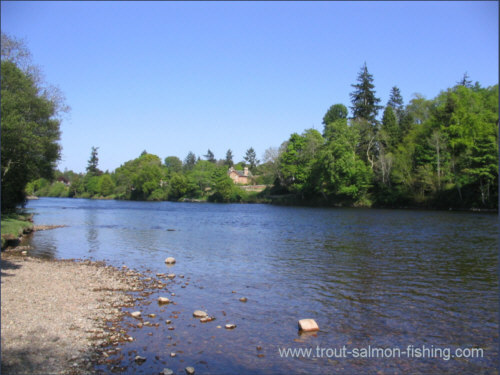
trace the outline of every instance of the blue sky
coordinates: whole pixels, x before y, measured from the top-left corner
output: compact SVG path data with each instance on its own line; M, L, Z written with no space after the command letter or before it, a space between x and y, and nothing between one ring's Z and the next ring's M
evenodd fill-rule
M171 155L184 159L189 151L201 156L210 148L217 158L224 158L228 148L232 150L236 161L242 160L246 150L252 146L260 157L269 146L277 147L292 134L313 127L322 131L322 116L333 103L351 104L349 95L364 61L373 75L376 93L385 106L392 86L399 86L406 104L416 92L432 99L442 90L452 86L467 72L472 80L486 87L498 83L498 2L465 1L461 2L76 2L9 2L1 1L1 28L8 35L24 39L33 56L34 62L42 68L47 82L60 87L72 109L61 125L62 159L58 167L84 173L92 146L99 146L100 169L111 170L136 157L144 150L164 158Z

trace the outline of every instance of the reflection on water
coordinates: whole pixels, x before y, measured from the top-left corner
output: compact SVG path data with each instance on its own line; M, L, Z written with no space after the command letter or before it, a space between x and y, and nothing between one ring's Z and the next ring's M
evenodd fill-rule
M137 341L126 345L126 350L137 350L152 359L142 366L131 364L127 371L141 373L159 372L165 367L181 370L192 363L203 373L378 373L495 373L498 339L497 216L485 214L384 210L292 208L263 205L231 205L101 201L59 199L42 199L28 203L37 224L65 224L69 227L36 233L32 240L36 255L64 258L84 258L105 259L111 264L166 273L163 259L173 255L178 261L171 271L189 277L189 285L182 289L180 280L173 281L169 290L175 292L179 315L175 331L167 331L166 324L151 332L145 328L132 333ZM476 347L484 349L484 358L443 360L434 358L369 359L365 358L281 358L277 348L327 348L376 346L406 348L409 344L442 347ZM316 319L322 329L317 335L305 337L297 334L297 321L304 317ZM217 317L216 323L200 324L191 317L192 310L205 309ZM173 341L182 353L182 360L162 362L172 350ZM155 303L148 306L149 312L155 312L162 323L172 309L162 312ZM216 324L237 323L235 331L216 330ZM257 356L255 346L262 346L261 356ZM244 304L237 300L242 296L249 298Z

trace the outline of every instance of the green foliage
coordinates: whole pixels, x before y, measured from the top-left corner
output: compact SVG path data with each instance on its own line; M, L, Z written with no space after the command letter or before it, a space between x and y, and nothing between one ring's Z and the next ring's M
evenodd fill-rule
M100 175L98 186L99 190L99 194L104 197L109 196L113 194L115 188L115 184L110 175L109 174L105 174L101 176Z
M60 136L59 121L55 117L57 113L57 108L56 104L39 93L39 89L31 77L22 72L15 64L9 61L1 60L1 131L2 135L1 150L1 177L2 193L1 197L2 211L14 209L18 204L24 203L25 197L25 189L28 182L40 177L52 178L55 162L60 158L60 147L57 142Z
M69 189L64 183L56 181L51 185L49 190L47 196L52 197L68 197L69 195Z
M348 111L346 107L342 104L333 104L328 110L324 116L322 122L325 126L340 119L344 119L347 118Z
M168 199L173 200L177 200L184 196L187 192L189 187L189 182L187 178L183 175L178 174L174 174L170 180L169 185L168 195Z
M180 173L182 170L182 162L178 157L174 156L170 156L166 158L165 159L165 166L167 169L169 173Z
M244 192L232 182L232 180L226 175L222 175L217 181L214 188L214 193L209 197L209 201L214 202L226 203L235 202L239 202L242 198L244 196Z

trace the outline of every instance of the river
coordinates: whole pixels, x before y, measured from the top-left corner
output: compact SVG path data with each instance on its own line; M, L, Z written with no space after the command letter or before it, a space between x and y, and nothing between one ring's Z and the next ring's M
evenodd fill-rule
M62 228L34 233L32 237L30 255L54 258L77 258L101 260L118 267L123 265L138 270L185 275L185 279L175 278L168 287L176 303L162 310L155 302L145 306L142 314L156 313L160 327L135 328L130 333L136 341L122 344L124 373L158 373L165 367L181 374L186 366L193 366L198 374L353 374L498 373L498 217L492 214L457 212L370 209L330 209L260 205L111 201L75 199L42 198L28 203L27 208L35 214L35 224L68 225ZM301 335L297 329L298 319L313 318L321 329L315 334ZM191 315L198 308L216 317L215 321L202 324ZM174 312L179 317L173 322L176 330L168 330L165 322ZM136 353L149 358L142 366L132 361ZM163 261L168 256L176 257L177 263L168 269ZM237 324L234 330L223 329L226 323ZM293 359L291 350L304 350ZM154 302L159 292L148 297Z

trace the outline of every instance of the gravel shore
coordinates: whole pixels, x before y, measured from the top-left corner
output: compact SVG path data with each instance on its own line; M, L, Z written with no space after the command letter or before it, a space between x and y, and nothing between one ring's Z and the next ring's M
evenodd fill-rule
M2 253L1 258L1 374L75 374L92 373L93 365L99 358L99 347L106 344L112 334L116 337L116 333L109 330L109 322L119 320L124 314L119 307L135 305L130 292L141 290L143 285L140 279L141 275L133 271L116 269L100 262L57 260L44 260Z

